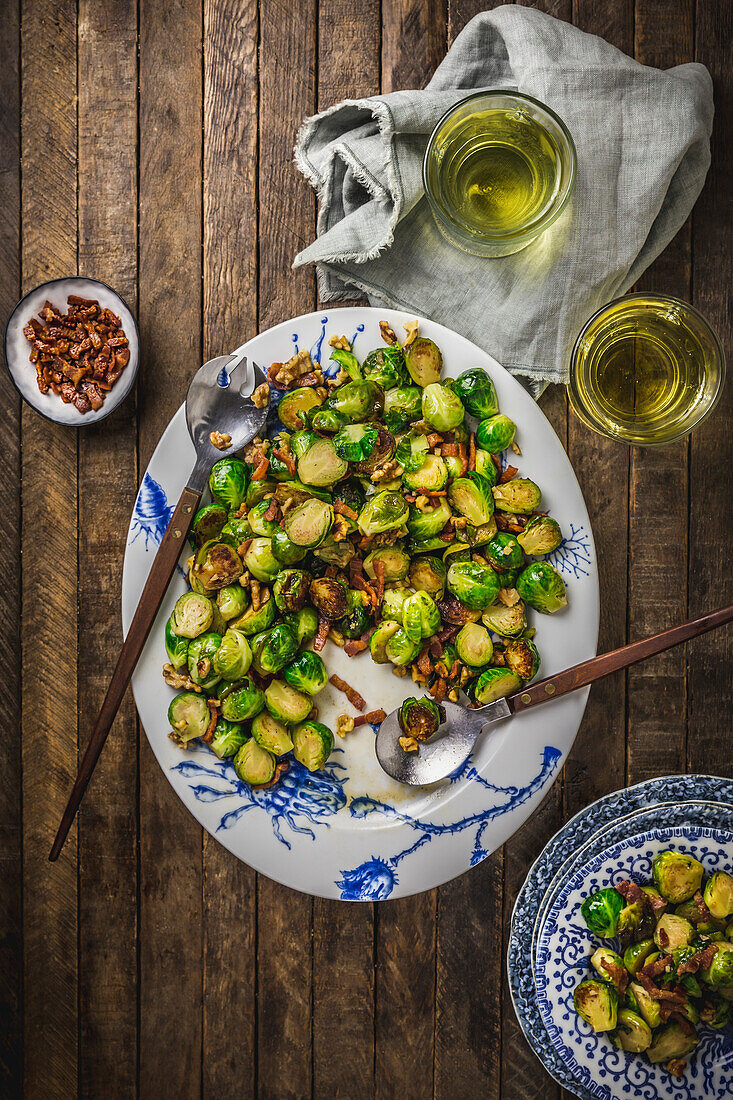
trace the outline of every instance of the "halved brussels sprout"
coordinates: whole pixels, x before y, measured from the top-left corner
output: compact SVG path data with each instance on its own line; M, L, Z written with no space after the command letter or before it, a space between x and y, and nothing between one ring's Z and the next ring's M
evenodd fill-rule
M504 650L505 665L518 675L523 681L528 682L537 674L540 666L540 655L534 643L528 639L511 639L506 642Z
M475 611L470 609L449 592L444 598L436 602L442 620L444 624L461 626L468 622L478 622L481 617L480 611Z
M612 938L616 935L619 917L624 907L624 901L620 894L613 888L604 888L586 897L581 905L581 914L590 931L603 938Z
M619 915L616 934L622 946L626 947L633 938L644 938L650 929L646 924L645 918L646 910L642 903L634 902L624 906Z
M714 918L724 920L733 913L733 878L725 872L714 872L706 884L703 895L705 904Z
M172 621L174 616L170 616L166 624L165 633L165 646L168 659L173 668L177 670L187 665L189 638L178 635L173 629Z
M346 383L334 390L328 399L327 406L346 418L351 424L376 419L384 408L385 398L383 389L373 381L363 380Z
M333 523L334 513L331 504L312 497L286 515L283 526L284 530L291 542L300 547L310 548L318 546L327 536Z
M420 469L428 455L429 449L426 435L416 431L411 431L401 437L397 443L395 454L396 459L407 475Z
M253 737L260 747L277 756L281 756L292 750L293 744L286 724L276 719L267 711L263 710L252 720L251 731Z
M399 385L405 377L406 370L403 351L399 344L373 350L366 356L362 368L364 377L379 384L385 391Z
M445 432L453 430L463 421L465 413L463 405L458 395L447 386L439 383L428 384L423 391L421 406L423 417L429 424L439 432Z
M387 644L395 634L399 631L404 635L400 622L389 620L384 620L378 624L375 631L372 635L369 643L371 658L376 663L387 663L389 659L387 655L386 648Z
M420 643L413 640L402 627L399 627L386 642L385 651L388 661L399 667L409 665L418 655L420 651Z
M486 543L483 553L496 570L502 571L521 567L524 561L524 554L515 535L509 532L498 531L491 540Z
M184 744L205 734L210 722L211 715L205 697L193 692L181 692L171 702L168 709L168 720L180 741Z
M345 616L335 621L335 626L346 639L359 639L371 625L371 619L370 614L362 599L362 593L356 590L350 589L348 593L348 603L349 609Z
M414 738L418 741L425 741L435 734L445 719L445 709L427 697L420 698L410 697L403 702L400 708L398 717L400 726L405 735Z
M227 510L222 504L212 503L201 508L196 514L193 521L189 538L192 547L196 550L206 543L218 539L227 520Z
M418 643L425 638L432 637L440 628L441 623L439 611L432 597L426 591L418 591L406 599L402 608L402 616L403 628L409 639L414 643Z
M623 967L623 961L620 955L609 948L602 946L594 951L590 958L590 964L602 980L607 981L612 981L609 971L605 968L604 963L609 964L613 967L618 966Z
M213 657L213 667L215 672L224 679L230 681L242 680L248 671L252 661L252 652L246 635L242 631L235 628L229 628L225 634Z
M208 630L212 623L214 615L214 605L208 597L192 592L188 592L178 598L170 619L172 631L180 637L192 639Z
M497 414L481 421L477 428L476 439L479 447L492 454L497 454L509 447L515 438L516 426L512 420L503 414Z
M418 336L409 346L403 349L405 362L408 371L415 384L423 388L440 381L440 375L443 363L441 351L433 341L427 338Z
M272 520L266 519L264 517L270 506L270 500L263 500L248 511L247 516L252 535L262 537L271 537L275 532L279 530L280 524Z
M537 485L529 479L523 478L514 478L506 482L494 486L492 490L496 508L512 514L523 514L530 513L540 505L541 493Z
M636 943L631 944L625 949L623 957L623 963L625 967L634 978L640 969L644 966L648 958L656 949L653 939L649 938Z
M408 589L402 588L385 589L381 608L381 612L385 620L400 623L402 622L402 610L405 602L411 593Z
M633 995L636 1005L636 1009L649 1026L651 1028L658 1027L661 1021L661 1015L660 1002L651 997L640 983L632 981L629 986L629 992Z
M733 1005L719 995L706 992L700 1013L700 1019L710 1027L718 1029L728 1026L733 1019Z
M444 593L447 573L446 567L439 557L429 555L415 558L409 566L409 580L415 590L424 590L433 597L442 598Z
M490 568L471 561L453 563L448 570L447 584L449 591L469 609L481 611L486 609L494 603L498 595L500 587L496 573Z
M321 617L331 620L339 619L348 612L348 591L344 584L334 578L323 578L314 578L310 584L309 594L311 602Z
M678 948L688 946L693 940L695 936L695 930L691 923L683 918L671 913L664 913L657 922L653 938L658 950L672 951Z
M266 688L264 698L265 705L270 714L276 719L287 724L302 722L306 719L312 708L313 704L311 698L282 681L275 679Z
M493 644L487 630L481 625L474 623L469 623L462 627L455 639L455 645L458 656L466 665L472 668L480 668L490 663L493 655Z
M393 433L397 432L409 424L421 418L421 390L412 386L398 386L387 391L384 397L384 422L388 430Z
M487 524L492 518L494 511L494 503L491 484L483 475L476 472L469 472L463 477L453 481L448 490L448 497L454 508L468 519L470 523L476 526Z
M591 979L581 982L576 988L574 994L574 1005L577 1012L590 1026L595 1033L599 1033L612 1030L617 1026L618 996L614 987L607 982Z
M500 636L511 638L520 636L526 628L527 624L524 604L521 600L509 607L499 602L486 609L482 615L482 621L487 628Z
M438 504L421 510L415 506L411 506L407 523L407 528L415 541L422 542L437 537L451 518L451 512L445 498L439 498Z
M348 564L355 554L355 548L352 542L345 538L338 541L329 536L313 551L314 557L330 565L335 565L340 569L345 569Z
M409 471L405 470L402 480L411 489L420 489L430 492L437 492L444 488L448 479L448 472L444 460L438 455L428 454L417 470Z
M467 411L481 421L497 414L499 410L498 400L493 382L487 373L483 368L470 368L459 376L453 384L454 389Z
M655 885L664 898L673 904L679 904L693 897L700 888L704 872L703 865L695 858L679 851L665 850L655 857L652 864L652 874Z
M379 562L383 568L383 577L386 582L392 582L404 579L407 575L410 567L410 558L399 546L385 546L372 551L364 560L364 569L371 580L376 580L376 572L375 567Z
M237 617L244 613L248 605L249 600L246 591L238 584L225 586L218 590L216 600L222 618L226 621Z
M251 786L259 786L270 782L275 773L276 760L273 754L260 747L254 739L250 737L238 751L233 760L233 764L236 775L243 782Z
M298 649L297 639L288 624L283 622L277 624L268 630L254 637L252 644L253 664L254 669L263 675L267 675L276 673L292 660Z
M300 480L307 485L311 484L317 486L329 486L347 474L348 465L336 452L333 442L329 439L316 437L316 440L298 460L297 469Z
M247 508L251 508L264 499L272 495L276 490L278 483L270 478L264 479L251 480L248 486L245 500Z
M284 529L280 529L272 536L271 543L271 549L274 557L281 565L288 566L296 564L304 559L307 553L307 549L292 542Z
M700 976L705 983L721 990L723 995L727 997L727 990L733 986L733 944L726 941L716 941L717 950L709 967L700 973Z
M446 543L441 537L437 536L432 536L434 537L417 539L411 538L407 544L407 549L411 556L427 553L431 553L442 550Z
M646 1055L652 1063L667 1062L673 1059L681 1059L692 1052L699 1041L697 1034L693 1027L691 1035L676 1022L667 1024L655 1035L652 1044L646 1049Z
M362 372L361 367L356 357L352 351L346 349L334 348L329 359L338 363L342 369L348 373L352 380L357 381L362 378Z
M296 612L285 614L283 620L288 623L296 637L299 647L311 640L315 635L317 631L317 616L315 610L311 607L305 607Z
M499 475L490 453L478 447L476 451L475 467L475 471L485 477L490 483L492 487L497 483Z
M375 471L391 459L395 451L395 441L393 436L384 425L378 425L377 430L377 439L369 454L352 466L353 471L361 476L371 478Z
M214 502L223 505L228 509L236 511L244 501L247 489L247 469L245 463L236 458L223 458L213 465L209 478L209 486Z
M249 737L246 728L240 723L234 723L220 717L217 721L209 748L221 759L226 759L234 756Z
M315 391L315 387L299 387L284 394L279 403L277 410L278 416L285 427L293 431L303 428L306 423L304 417L309 411L322 405L322 399Z
M479 526L467 524L463 531L459 530L456 535L463 543L464 541L472 548L477 548L489 543L497 531L497 525L493 516L488 522ZM503 579L500 576L500 584Z
M330 502L331 496L329 490L307 485L295 479L278 483L274 495L279 504L284 505L290 501L292 506L296 507L306 501L314 498Z
M282 671L282 676L287 683L298 690L312 696L321 691L328 679L324 664L319 654L309 650L302 650Z
M317 771L324 766L333 749L334 740L332 731L326 726L319 722L310 720L299 723L292 729L293 751L294 757L311 772Z
M192 681L208 691L218 683L221 677L214 667L213 659L222 641L222 636L214 632L207 632L194 639L189 643L188 656L188 674Z
M205 592L213 594L219 588L230 585L241 576L243 569L242 561L238 554L229 544L222 542L207 543L197 551L194 564L190 571L189 578L192 585L196 582Z
M618 1013L617 1026L611 1033L609 1037L614 1046L627 1052L638 1053L645 1051L652 1045L652 1032L648 1025L639 1014L629 1009L623 1008Z
M313 444L317 442L320 437L312 429L300 429L289 436L289 445L291 452L297 460L307 453Z
M271 538L257 537L252 539L243 559L244 568L257 580L263 583L268 583L275 579L281 568L280 564L272 553L272 542Z
M522 685L520 678L510 670L505 668L495 668L491 667L484 670L475 682L474 689L474 700L481 705L485 705L499 698L505 697L519 690Z
M548 614L554 613L567 605L567 599L565 585L559 573L548 563L544 561L538 561L530 565L521 572L516 580L516 588L521 598L537 611Z
M373 535L402 526L406 522L409 512L409 505L400 492L384 490L375 494L364 506L359 514L358 524L360 532L364 535Z
M276 613L276 607L269 590L265 589L260 591L261 606L255 611L251 606L238 618L230 621L230 627L235 627L250 636L261 632L271 626L274 621Z
M280 572L273 583L273 595L276 606L282 612L300 610L307 602L310 577L305 571L293 569L285 569Z
M559 524L549 516L532 516L527 523L523 530L517 537L520 546L528 555L542 555L551 553L559 547L563 538Z
M242 722L252 718L262 710L265 700L264 694L251 678L246 677L243 681L234 685L222 699L221 716L226 719L233 722Z
M376 426L362 423L345 425L336 435L333 440L337 455L344 460L352 462L359 462L369 457L377 443L378 431Z
M309 425L315 432L335 434L348 422L344 416L330 408L323 406L310 412L307 417Z

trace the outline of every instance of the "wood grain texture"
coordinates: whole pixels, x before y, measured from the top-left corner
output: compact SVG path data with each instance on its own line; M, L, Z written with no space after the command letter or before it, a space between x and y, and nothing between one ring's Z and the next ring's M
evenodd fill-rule
M447 0L387 0L382 7L382 92L424 87L445 55L447 40Z
M257 265L258 13L256 0L207 0L204 9L204 259L203 360L207 360L234 348L255 334L257 326ZM204 832L203 906L204 910L203 1001L203 1096L213 1098L254 1094L256 1074L256 873Z
M201 364L202 82L202 13L199 3L143 0L140 6L140 93L139 314L142 348L139 433L140 465L143 469L166 424L185 395L189 379ZM176 1096L181 1098L200 1095L202 1068L202 837L200 828L176 797L158 766L145 737L140 737L140 981L139 1089L142 1097Z
M4 885L0 893L0 1010L4 1022L0 1037L0 1094L20 1095L23 1075L22 960L22 904L21 745L17 733L21 724L20 638L21 634L20 507L20 400L5 370L0 373L0 402L4 413L0 421L0 451L4 457L4 475L0 484L0 574L4 579L0 591L0 612L7 655L0 687L0 722L4 731L13 731L0 742L0 876ZM5 324L20 295L20 3L7 4L0 47L0 165L0 324Z
M25 1090L28 1096L67 1097L76 1093L78 1072L77 843L75 830L59 862L50 867L47 854L77 768L77 432L45 420L27 406L22 407L22 643L23 865ZM74 273L77 262L76 3L71 0L27 2L22 7L22 160L23 290L50 278Z

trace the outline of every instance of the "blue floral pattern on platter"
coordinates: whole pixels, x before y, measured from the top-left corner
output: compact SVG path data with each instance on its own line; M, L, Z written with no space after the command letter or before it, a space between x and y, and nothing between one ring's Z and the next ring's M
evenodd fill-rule
M543 1015L541 1000L557 1005L563 997L568 998L587 968L589 934L572 912L561 922L555 919L557 931L556 952L566 960L548 974L542 934L550 919L546 914L562 904L557 900L570 881L583 876L583 868L603 859L604 851L625 852L639 874L645 874L644 854L632 852L629 837L647 835L646 858L669 843L694 849L711 869L720 860L733 865L733 781L705 776L678 776L652 780L610 795L583 810L552 838L531 869L515 903L507 960L508 979L515 1010L529 1044L556 1081L583 1099L639 1096L647 1100L721 1100L733 1090L733 1034L701 1028L701 1040L690 1060L690 1069L683 1079L672 1078L639 1056L626 1056L574 1019L550 1023L551 1035ZM617 854L608 871L612 878L629 877L623 854ZM572 1047L570 1054L556 1038L559 1030ZM647 1076L658 1071L661 1077L647 1083ZM573 1058L579 1043L580 1057Z
M142 533L145 540L145 550L148 551L150 541L154 549L162 540L176 506L168 504L167 496L163 487L146 471L134 507L131 528L132 536L128 542L134 543Z

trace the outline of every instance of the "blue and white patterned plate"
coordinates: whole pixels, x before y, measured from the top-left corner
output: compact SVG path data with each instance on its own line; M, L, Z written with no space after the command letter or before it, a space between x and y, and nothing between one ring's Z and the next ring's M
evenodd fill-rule
M137 706L152 749L177 794L205 828L236 855L261 872L296 889L326 897L367 901L406 896L447 882L490 854L520 827L548 791L575 739L588 691L568 695L506 722L487 735L457 776L427 789L406 788L390 780L379 768L374 751L374 729L365 726L339 742L326 768L313 776L294 762L278 786L258 792L238 781L230 763L220 761L203 745L184 753L168 739L167 707L172 693L162 680L164 624L185 584L182 571L172 582L132 681ZM544 506L558 519L567 538L552 559L568 585L569 607L554 616L535 616L544 674L549 675L595 654L599 611L595 549L585 504L568 458L545 416L521 385L487 354L448 329L424 319L419 330L436 341L443 352L446 374L454 377L471 366L485 366L495 383L501 407L517 424L522 457L505 456L542 486ZM182 407L170 422L145 473L132 516L123 572L123 627L126 633L156 550L194 459ZM397 311L356 307L306 315L264 332L245 345L248 356L265 368L304 347L329 373L327 338L333 334L346 334L360 357L383 344L378 325L386 318L398 333L411 316ZM390 668L373 664L367 655L352 660L330 643L323 654L328 667L357 687L371 708L394 709L412 690L411 680L392 677ZM330 684L318 696L319 718L334 728L337 715L352 708ZM274 412L270 431L281 427Z
M577 983L589 974L588 958L597 945L580 916L580 904L588 893L627 877L646 882L651 876L651 861L656 853L670 846L692 853L710 870L733 867L733 781L704 776L656 779L608 796L579 813L548 844L530 871L515 904L508 955L508 977L515 1009L529 1043L554 1078L584 1100L641 1097L650 1100L716 1100L733 1095L733 1032L701 1029L701 1038L683 1078L674 1078L642 1056L617 1051L603 1035L596 1036L574 1013L571 996Z

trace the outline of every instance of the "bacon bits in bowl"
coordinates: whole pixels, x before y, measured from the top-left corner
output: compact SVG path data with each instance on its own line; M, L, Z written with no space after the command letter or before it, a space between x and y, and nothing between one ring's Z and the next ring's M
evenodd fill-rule
M139 336L136 321L123 299L107 285L96 280L79 277L68 277L47 282L26 294L13 311L6 329L5 340L6 364L12 380L22 397L46 418L71 426L86 426L105 418L125 399L134 384L139 362Z

